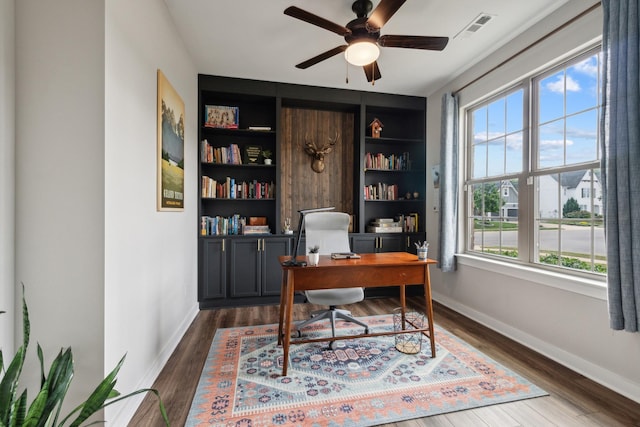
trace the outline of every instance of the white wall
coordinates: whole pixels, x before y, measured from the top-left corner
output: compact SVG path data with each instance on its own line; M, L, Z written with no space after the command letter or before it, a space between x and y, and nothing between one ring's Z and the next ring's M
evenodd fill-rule
M118 390L124 393L150 386L197 312L197 164L197 72L175 30L162 0L128 1L59 0L52 2L21 0L16 3L16 38L7 37L8 46L16 49L16 162L16 231L15 280L2 270L1 295L14 291L3 282L25 282L32 323L32 351L39 340L49 361L62 346L72 346L77 367L68 406L84 399L125 353L128 357L118 377ZM186 103L185 160L185 212L156 213L156 71L161 68ZM107 410L105 416L111 425L126 425L143 395ZM14 0L0 0L3 37L10 32ZM12 157L13 128L2 126L2 162ZM3 46L0 66L3 70L0 88L11 81L13 66ZM2 200L12 197L12 168L2 168ZM33 385L38 372L34 352L25 371ZM11 226L12 216L1 210L0 227ZM1 249L13 248L9 235L2 233ZM4 109L0 121L12 121L13 108ZM2 105L11 103L12 91L2 91ZM11 297L19 308L19 294ZM1 261L12 263L11 253ZM13 212L11 200L6 211Z
M127 358L117 386L123 391L150 386L197 312L197 101L197 71L175 29L162 0L113 0L107 2L106 15L105 126L105 368L111 369L126 352ZM161 70L185 102L185 208L183 212L156 212L157 145L156 120L157 68ZM124 425L133 413L142 397L126 403L120 415L107 412L107 419L115 425Z
M37 379L39 371L35 355L36 341L40 342L49 363L61 347L72 347L75 360L75 379L69 394L69 405L88 395L103 377L104 329L103 301L104 285L104 1L64 0L50 1L20 0L15 2L16 10L16 260L16 283L24 283L31 317L30 364L25 367L24 374L33 380Z
M0 316L0 349L3 353L5 361L10 361L14 353L14 332L16 312L13 305L15 292L14 271L14 242L15 152L15 42L15 29L14 25L15 7L15 0L0 0L0 310L7 313Z
M640 373L636 361L640 359L640 335L609 330L605 287L596 282L573 281L563 276L538 274L461 255L457 272L444 274L434 267L432 277L434 299L502 333L635 400L640 402ZM460 106L468 105L490 92L507 86L520 77L536 71L542 64L595 41L601 36L602 17L600 8L586 17L460 92ZM449 90L455 91L588 7L585 1L572 0L557 12L513 41L494 52L491 57L460 76L436 93L429 95L427 125L428 154L429 166L439 163L440 107L442 94ZM437 214L432 212L427 217L428 238L437 252ZM430 187L428 197L434 197L434 191Z

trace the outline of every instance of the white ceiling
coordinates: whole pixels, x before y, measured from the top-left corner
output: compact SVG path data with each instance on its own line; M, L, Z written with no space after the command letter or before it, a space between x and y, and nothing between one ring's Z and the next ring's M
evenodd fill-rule
M382 48L378 63L383 77L373 85L367 82L362 67L347 66L344 55L340 54L304 70L297 69L294 65L344 43L344 39L336 34L283 14L285 8L293 5L343 26L356 17L351 8L352 0L165 0L177 27L194 60L199 73L338 88L426 96L442 86L567 2L563 0L408 0L381 30L381 34L403 35L446 36L450 38L448 46L442 52L397 48ZM453 38L481 13L496 15L489 24L469 38ZM348 68L349 83L344 82ZM374 9L380 0L373 0Z

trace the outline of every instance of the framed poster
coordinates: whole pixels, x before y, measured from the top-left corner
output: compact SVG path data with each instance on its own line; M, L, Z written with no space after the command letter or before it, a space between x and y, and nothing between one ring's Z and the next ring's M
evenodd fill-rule
M157 211L184 211L184 149L185 109L183 100L171 85L162 72L158 69L157 74Z

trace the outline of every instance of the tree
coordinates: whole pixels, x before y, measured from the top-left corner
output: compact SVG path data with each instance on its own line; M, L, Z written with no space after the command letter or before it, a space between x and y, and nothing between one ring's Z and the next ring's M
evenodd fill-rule
M476 213L484 216L487 212L498 213L503 203L498 186L495 184L484 184L477 187L474 191L474 205Z
M580 211L580 207L576 199L572 197L567 200L563 207L563 217L567 217L568 214L572 212Z

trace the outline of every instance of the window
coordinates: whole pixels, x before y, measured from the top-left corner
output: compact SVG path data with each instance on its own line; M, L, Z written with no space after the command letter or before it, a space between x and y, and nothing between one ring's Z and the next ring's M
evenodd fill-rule
M601 93L600 80L601 58L600 49L594 49L547 70L536 76L524 79L513 87L466 109L467 142L466 203L466 250L480 255L495 256L544 268L558 268L598 274L606 274L606 257L605 253L598 125L601 108Z

